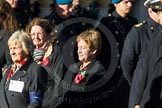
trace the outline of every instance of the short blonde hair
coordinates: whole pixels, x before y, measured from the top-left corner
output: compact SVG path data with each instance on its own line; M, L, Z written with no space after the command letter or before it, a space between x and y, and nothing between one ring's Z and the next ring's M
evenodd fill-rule
M21 44L24 51L27 55L30 55L32 52L33 46L31 38L26 32L22 31L16 31L16 33L15 31L9 39L8 42L8 46L12 45L14 43L15 44L20 43Z
M84 41L88 44L89 48L93 50L93 49L97 49L97 53L98 55L101 50L101 36L99 32L95 30L91 29L89 30L87 30L81 33L77 38L77 42L80 42L78 41L83 40Z

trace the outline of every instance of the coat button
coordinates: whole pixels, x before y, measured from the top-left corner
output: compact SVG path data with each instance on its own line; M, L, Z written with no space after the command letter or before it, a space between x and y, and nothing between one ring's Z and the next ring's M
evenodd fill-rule
M115 34L119 34L119 32L117 31L115 31Z
M73 53L70 53L71 56L73 56Z
M155 29L153 28L155 27L150 27L151 30Z
M14 97L14 94L11 95Z
M29 10L25 10L25 13L29 12L27 11Z
M70 31L71 34L73 34L73 31Z
M117 57L120 57L120 54L117 54Z
M75 43L72 41L71 44L72 45Z
M118 66L116 67L119 69L122 67Z
M83 26L85 26L85 23L82 23Z

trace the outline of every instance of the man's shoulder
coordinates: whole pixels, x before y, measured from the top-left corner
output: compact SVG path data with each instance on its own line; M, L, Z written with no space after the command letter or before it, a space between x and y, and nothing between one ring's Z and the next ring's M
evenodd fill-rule
M137 32L141 35L146 35L146 31L147 33L149 28L147 22L145 21L143 21L135 25L134 26L131 31L131 34L134 35L136 34L133 32Z
M139 23L134 25L135 28L141 28L146 26L147 24L147 22L145 21L143 21Z
M100 23L104 24L105 25L110 26L110 24L114 23L115 18L114 17L112 14L108 14L108 15L103 17L100 21Z

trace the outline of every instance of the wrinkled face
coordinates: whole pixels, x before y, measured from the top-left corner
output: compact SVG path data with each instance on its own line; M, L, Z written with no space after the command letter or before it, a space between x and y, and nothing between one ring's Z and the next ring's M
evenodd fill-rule
M18 0L6 0L10 5L12 8L16 8L18 4Z
M78 43L78 52L77 50L79 61L83 62L87 62L92 60L92 57L93 53L90 49L88 45L84 40L80 40Z
M62 18L68 18L72 13L72 5L70 4L66 4L62 5L57 5L56 4L55 9L58 15Z
M123 14L127 14L131 12L129 11L131 11L134 0L122 0L121 2L117 3L115 7L116 7L117 10Z
M14 64L15 63L20 63L23 59L27 58L27 55L23 49L21 43L17 43L13 42L14 43L10 44L9 48L11 57Z
M47 34L46 33L41 26L35 25L33 26L32 27L30 31L30 33L32 40L33 44L37 47L35 48L40 48L41 47L46 43L47 39Z

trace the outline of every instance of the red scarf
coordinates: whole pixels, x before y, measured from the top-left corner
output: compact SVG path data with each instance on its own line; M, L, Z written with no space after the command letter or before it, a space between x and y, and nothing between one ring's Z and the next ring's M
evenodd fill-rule
M9 73L7 77L7 81L10 80L10 79L13 75L15 72L17 68L17 66L15 64L13 65L12 66ZM21 66L25 64L26 60L23 60L20 62Z

